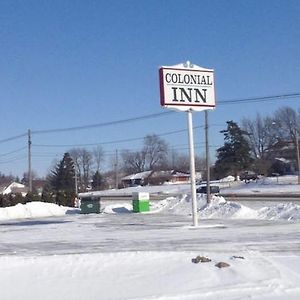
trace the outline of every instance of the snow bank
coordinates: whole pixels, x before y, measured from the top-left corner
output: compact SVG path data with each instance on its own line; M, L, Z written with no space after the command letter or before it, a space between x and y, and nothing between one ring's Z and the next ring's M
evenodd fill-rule
M189 215L191 212L191 196L187 194L182 194L184 195L179 195L176 197L169 197L164 200L160 201L156 203L153 202L151 205L151 210L153 210L156 212L168 213L185 215ZM199 208L203 207L206 203L206 196L202 194L197 194L197 207Z
M235 184L230 184L226 186L219 184L221 188L221 192L224 194L228 193L233 194L274 194L295 195L300 194L300 186L298 183L298 177L293 175L287 175L289 176L271 177L264 177L260 179L256 182L252 181L247 184L243 182L235 182Z
M207 195L199 194L197 196L197 202L198 214L201 219L254 219L277 220L282 220L295 221L300 220L300 206L293 203L282 204L282 203L275 206L265 207L258 210L253 209L239 203L227 201L222 196L212 196L211 202L207 205L206 196ZM192 206L191 201L191 196L186 194L176 197L169 197L160 201L150 203L150 213L176 214L181 215L191 215ZM128 213L132 212L132 205L128 203L123 203L119 204L106 205L102 212L109 214L124 213Z
M261 208L258 212L258 217L262 219L275 220L284 219L282 220L296 221L300 221L300 206L293 203L289 203L285 204L281 203L277 205L272 207L267 207Z
M223 197L217 196L212 196L211 202L207 205L206 195L197 194L197 205L199 217L203 219L254 219L277 220L300 221L300 205L293 203L281 203L277 205L263 208L255 210L236 202L226 201ZM22 203L12 207L0 208L0 220L47 217L56 216L61 216L72 213L80 213L79 209L60 206L51 203L37 202L30 202L24 205ZM163 200L150 202L150 213L174 214L185 215L191 215L192 208L191 195L184 194L176 197L169 197ZM103 206L102 212L107 214L132 213L132 205L129 201L124 203L116 203Z
M103 210L101 211L104 213L110 214L123 213L127 213L132 212L133 209L132 204L126 203L119 204L121 203L117 204L114 204L105 206Z
M209 204L200 209L199 214L201 218L227 218L246 219L250 219L257 218L257 211L247 207L241 204L226 201L223 197L220 197L214 196Z
M223 197L219 196L213 196L211 201L207 206L207 200L205 194L197 194L197 203L198 213L200 218L212 219L217 218L235 218L248 219L257 218L257 211L247 207L241 204L226 201ZM178 214L183 215L190 215L192 206L191 201L191 196L186 194L179 197L170 197L156 203L150 208L157 212L166 213Z
M293 203L279 204L275 206L265 207L258 210L252 209L239 203L227 201L222 196L212 196L211 202L207 205L206 195L202 194L197 194L197 205L199 217L209 219L248 219L283 220L287 220L291 221L300 220L300 206ZM163 200L155 202L150 202L150 213L176 214L183 215L191 215L192 204L191 196L186 194L175 197L169 197ZM120 203L118 204L112 204L104 207L103 212L108 214L125 213L132 213L132 203Z
M31 202L24 204L18 204L15 206L10 207L0 208L0 220L7 220L14 219L29 218L46 217L57 216L61 216L71 211L76 211L76 209L67 207L59 206L55 204L51 203L39 202Z
M220 182L230 182L235 181L235 177L230 175L228 176L221 179L220 178Z

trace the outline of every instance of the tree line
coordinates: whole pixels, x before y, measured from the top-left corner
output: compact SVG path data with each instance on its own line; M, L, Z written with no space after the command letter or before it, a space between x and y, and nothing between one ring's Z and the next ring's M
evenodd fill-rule
M120 151L120 160L112 162L112 170L104 173L103 167L106 158L103 150L100 146L90 151L84 148L73 148L66 152L63 157L54 167L47 176L42 196L37 195L36 190L23 201L30 199L46 201L68 206L73 206L76 193L91 190L99 190L116 186L116 181L121 176L151 170L168 170L173 169L189 173L189 156L175 151L159 136L154 134L145 136L141 149L134 151L126 150ZM254 119L244 118L240 125L232 120L227 122L227 128L221 131L224 136L224 144L216 150L216 160L211 166L212 179L218 179L230 175L237 177L242 170L250 169L264 175L280 171L278 166L272 161L272 152L280 142L291 142L296 148L297 137L300 121L300 113L289 107L284 107L277 110L273 116L262 116L258 113ZM196 171L202 171L205 178L205 158L196 156ZM0 201L1 206L13 205L17 200L2 195ZM296 152L292 150L291 159L296 160ZM22 181L26 183L28 177L25 172Z
M224 134L224 145L217 149L217 158L215 164L212 168L213 173L216 178L220 178L229 175L237 176L242 170L250 169L260 174L268 175L277 174L283 174L284 170L284 166L274 159L278 155L282 155L284 159L289 159L294 166L293 169L297 171L297 148L298 136L300 129L300 113L289 107L281 107L271 116L262 116L258 113L254 119L244 118L241 122L240 126L236 123L232 121L227 121L227 129L220 132Z

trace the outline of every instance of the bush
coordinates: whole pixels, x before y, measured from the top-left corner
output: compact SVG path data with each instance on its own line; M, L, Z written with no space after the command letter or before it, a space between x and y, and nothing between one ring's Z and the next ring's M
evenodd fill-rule
M32 192L28 192L25 198L25 202L28 203L26 202L38 201L42 201L42 200L41 196L36 193Z

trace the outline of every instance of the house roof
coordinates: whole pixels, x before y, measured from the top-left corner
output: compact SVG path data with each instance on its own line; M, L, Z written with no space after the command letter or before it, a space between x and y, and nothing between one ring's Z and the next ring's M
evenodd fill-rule
M291 162L291 161L285 158L279 157L281 158L277 158L276 156L275 160L279 161L285 164L287 164Z
M134 174L129 175L122 178L123 182L125 180L129 180L144 179L148 177L149 177L149 175L153 172L151 171L144 171L146 172L142 172Z
M129 175L125 177L122 178L123 181L128 180L132 180L149 178L149 177L153 178L168 177L190 177L190 174L182 172L179 172L175 170L168 170L166 171L147 171Z
M34 188L43 188L47 182L46 180L40 179L34 179L32 182L33 189Z
M172 175L174 177L190 177L190 174L186 173L178 172Z
M152 172L151 177L168 177L166 176L171 177L190 177L190 174L182 172L181 172L174 170L168 170L166 171L153 171L153 174Z
M5 186L1 186L0 189L0 193L2 194L19 193L26 193L28 192L28 188L24 185L16 182L11 182L11 183Z

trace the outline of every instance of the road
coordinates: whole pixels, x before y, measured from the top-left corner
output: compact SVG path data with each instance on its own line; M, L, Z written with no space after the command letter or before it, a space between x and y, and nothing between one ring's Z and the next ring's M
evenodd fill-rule
M223 195L224 198L228 201L232 201L243 202L247 201L247 202L251 201L264 202L284 202L282 203L289 202L297 202L299 205L300 201L300 197L298 196L279 196L275 195L265 196L254 196L250 195L248 196L242 195L244 196L234 195L236 196L228 195Z

